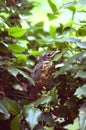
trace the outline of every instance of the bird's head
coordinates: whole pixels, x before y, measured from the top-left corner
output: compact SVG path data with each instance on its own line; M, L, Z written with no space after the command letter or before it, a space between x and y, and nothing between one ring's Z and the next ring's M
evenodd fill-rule
M59 50L57 51L51 51L43 53L42 56L39 57L39 62L45 61L48 62L52 60L54 56L60 52Z

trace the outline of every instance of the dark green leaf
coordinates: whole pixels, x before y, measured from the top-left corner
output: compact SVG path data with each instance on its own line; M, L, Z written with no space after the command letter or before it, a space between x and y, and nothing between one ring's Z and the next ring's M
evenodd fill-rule
M75 95L81 95L86 97L86 84L84 84L84 85L78 88L77 89L75 93Z
M12 27L8 29L8 31L9 35L10 35L16 38L19 37L23 36L26 32L26 30L22 28L18 27Z
M50 6L53 13L55 14L57 12L57 8L55 4L50 0L48 0L49 6Z
M10 72L8 73L11 73L15 78L19 72L19 69L18 69L14 67L10 67L10 66L6 69Z
M21 112L20 111L18 104L14 101L10 99L5 97L3 100L3 101L7 108L9 112L13 115L17 115Z
M86 72L81 70L80 70L76 73L75 78L79 77L82 78L86 78Z
M42 125L38 124L35 128L35 130L46 130ZM50 130L51 130L51 129L50 128Z
M18 115L12 119L11 122L11 130L20 130L21 129L20 116L21 115Z
M46 125L53 126L54 124L54 120L51 115L52 114L47 113L43 113L42 116L42 120L48 124Z
M61 49L69 47L68 46L68 44L67 43L60 40L57 40L57 41L56 45Z
M57 90L58 89L54 88L50 91L50 95L52 99L51 100L55 103L53 104L57 104L58 100L57 102Z
M34 81L33 80L28 74L23 71L12 66L11 66L6 69L15 77L19 74L23 75L23 77L27 79L34 85Z
M76 32L77 36L86 36L86 26L84 25L80 26L80 27Z
M11 118L10 117L10 114L8 110L7 109L6 105L4 104L3 100L0 100L0 113L3 114L2 118L7 119ZM0 117L1 119L1 115Z
M4 53L8 53L9 52L8 45L6 43L2 42L0 42L0 52Z
M23 77L25 77L27 79L34 85L34 81L33 80L28 74L23 71L19 70L19 73L23 75Z
M76 106L75 98L73 97L69 98L71 99L67 99L66 103L65 101L65 106L72 107Z
M51 101L52 97L50 96L46 97L44 97L40 98L33 103L37 106L41 104L49 103Z
M4 4L3 0L0 0L0 5Z

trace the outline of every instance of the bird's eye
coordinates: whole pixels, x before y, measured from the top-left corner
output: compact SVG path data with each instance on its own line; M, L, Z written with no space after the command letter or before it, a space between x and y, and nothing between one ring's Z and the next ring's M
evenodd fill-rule
M51 56L51 53L48 53L47 55L48 57Z

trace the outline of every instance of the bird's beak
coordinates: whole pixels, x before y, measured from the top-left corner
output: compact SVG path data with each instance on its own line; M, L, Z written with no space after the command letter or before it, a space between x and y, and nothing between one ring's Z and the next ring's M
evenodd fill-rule
M56 51L55 51L52 56L52 59L56 54L60 53L60 50Z

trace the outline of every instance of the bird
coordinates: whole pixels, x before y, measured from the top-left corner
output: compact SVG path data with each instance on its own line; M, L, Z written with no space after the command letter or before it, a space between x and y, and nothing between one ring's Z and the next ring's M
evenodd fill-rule
M23 88L23 91L17 90L13 88L11 89L8 90L10 91L5 91L5 95L12 98L14 97L15 99L19 98L23 98L27 99L31 102L36 100L38 98L38 94L42 91L44 87L48 90L52 88L53 86L54 88L55 83L56 83L54 78L53 75L53 74L55 71L56 70L55 65L53 61L54 56L58 54L59 53L60 53L59 49L58 51L49 51L42 54L39 58L37 63L34 68L33 68L31 73L31 77L34 82L34 84L32 84L32 82L28 84L28 82L25 82L25 85L22 80L22 89L24 85L25 90L25 92ZM4 94L2 93L0 93L0 94Z
M36 65L33 69L32 74L31 72L31 76L33 80L35 85L33 86L37 88L37 90L42 90L44 86L46 89L50 89L54 84L54 79L53 74L55 71L55 65L53 61L54 56L59 53L60 53L59 49L58 51L49 51L44 53L40 56L38 61Z

